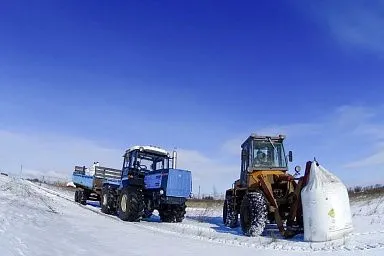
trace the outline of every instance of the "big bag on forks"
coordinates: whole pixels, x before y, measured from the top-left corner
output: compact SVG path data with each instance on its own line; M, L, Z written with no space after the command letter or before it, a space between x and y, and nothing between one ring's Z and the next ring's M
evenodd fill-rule
M328 241L340 238L352 232L353 230L352 219L348 194L346 186L342 183L340 179L331 173L315 161L312 161L308 183L302 190L301 194L303 209L304 233L304 241L321 242Z

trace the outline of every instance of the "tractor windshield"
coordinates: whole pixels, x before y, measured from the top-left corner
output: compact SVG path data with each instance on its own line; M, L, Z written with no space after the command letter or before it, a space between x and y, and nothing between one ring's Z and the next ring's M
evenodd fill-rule
M253 156L252 163L253 167L276 168L287 168L287 164L284 150L282 142L270 141L253 141Z
M170 159L168 156L162 155L153 154L148 152L141 152L137 150L132 152L128 155L125 157L125 161L124 167L128 167L137 169L141 169L143 171L153 171L163 169L168 169L170 165Z
M162 169L167 169L169 165L169 158L165 156L160 156L153 154L145 153L141 153L141 152L138 154L137 161L139 161L141 166L142 166L149 171L152 171Z

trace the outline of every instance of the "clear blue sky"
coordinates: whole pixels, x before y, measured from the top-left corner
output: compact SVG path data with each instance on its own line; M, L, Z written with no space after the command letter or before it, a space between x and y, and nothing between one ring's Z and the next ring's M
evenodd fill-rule
M343 106L364 113L378 109L384 98L384 63L383 4L375 0L363 5L357 1L324 1L320 4L310 4L306 1L203 1L2 1L0 20L0 130L35 135L45 133L82 138L98 142L113 148L123 148L132 144L157 144L195 150L208 157L238 165L237 157L223 157L222 146L231 139L244 139L247 133L270 127L291 127L296 125L336 120ZM305 142L309 141L298 136L290 142L302 159L309 160L313 155L306 155ZM323 155L324 164L337 162L327 148L313 148L313 152ZM361 158L370 156L379 146L372 146L372 139L369 150L361 152ZM356 161L348 158L352 153L343 153L343 163ZM333 127L342 134L352 128ZM347 149L351 148L351 142L339 141L336 145L345 144ZM381 125L370 121L369 127ZM329 132L328 127L323 127L323 132ZM341 137L332 133L335 139Z

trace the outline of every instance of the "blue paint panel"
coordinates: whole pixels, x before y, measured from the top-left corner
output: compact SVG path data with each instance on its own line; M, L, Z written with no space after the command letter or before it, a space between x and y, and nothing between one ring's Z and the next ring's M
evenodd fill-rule
M103 184L107 184L120 186L121 182L121 179L105 179L103 182Z
M163 169L163 174L161 187L165 190L163 191L166 191L168 180L169 169L165 169L164 171Z
M152 190L158 190L162 189L165 191L165 195L169 197L188 198L192 191L192 176L190 171L177 169L164 169L151 172L144 177L145 189ZM124 177L120 180L109 179L104 181L104 184L111 184L119 186L120 188L127 187L131 185L127 177Z
M191 172L186 170L173 169L169 169L168 177L167 182L166 194L167 196L176 197L181 197L188 198L190 195L192 191L192 179Z
M157 189L161 188L162 180L162 173L156 173L154 174L150 174L144 177L145 188L148 189Z
M72 180L75 185L81 185L87 188L92 189L93 189L93 185L94 177L92 176L77 174L73 174L72 176Z

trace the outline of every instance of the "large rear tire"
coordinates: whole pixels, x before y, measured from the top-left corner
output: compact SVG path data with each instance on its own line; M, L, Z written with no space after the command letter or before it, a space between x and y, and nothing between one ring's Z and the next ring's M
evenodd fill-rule
M244 235L249 236L257 236L262 234L266 225L268 212L267 206L267 202L264 195L261 191L257 191L253 192L250 192L245 195L242 201L240 212L241 227Z
M159 212L160 220L163 222L173 223L178 222L182 222L185 217L186 211L186 207L185 202L184 204L176 205L162 205L159 210Z
M135 190L132 190L124 189L121 193L119 197L118 204L118 215L121 220L125 221L136 222L140 221L141 218L143 214L143 209L142 196L140 192Z
M174 213L175 211L175 221L178 222L182 222L185 217L186 211L186 205L184 204L179 205L175 206Z
M172 207L172 205L161 205L160 209L159 210L158 209L161 222L170 222L168 223L176 222L175 216Z
M105 187L103 187L101 192L100 201L101 210L103 213L110 214L115 214L116 212L115 200L113 200L113 195L111 194L109 189Z
M229 227L232 228L238 227L239 223L238 222L238 214L234 208L231 197L227 197L224 202L223 205L223 221L224 225Z

